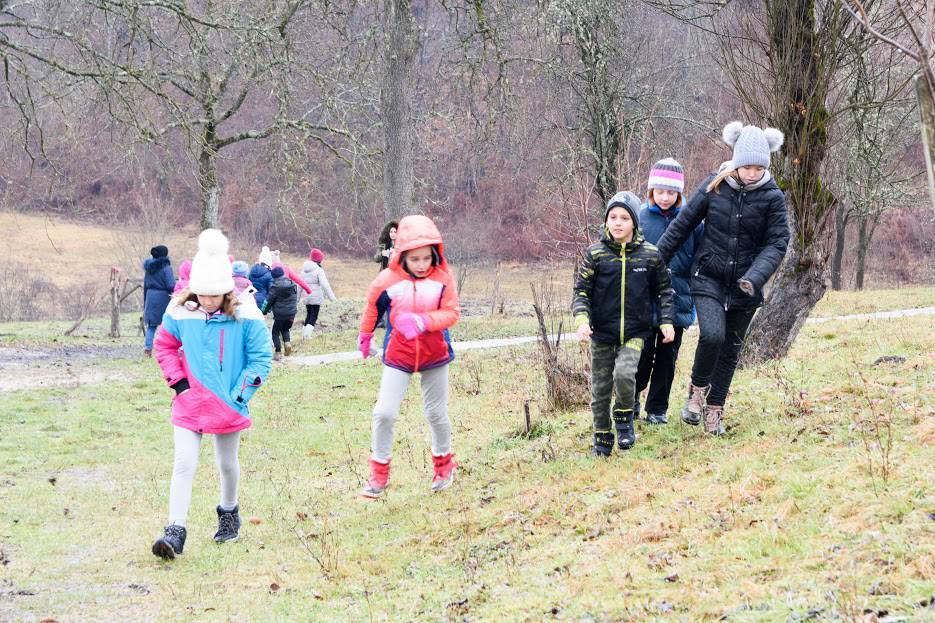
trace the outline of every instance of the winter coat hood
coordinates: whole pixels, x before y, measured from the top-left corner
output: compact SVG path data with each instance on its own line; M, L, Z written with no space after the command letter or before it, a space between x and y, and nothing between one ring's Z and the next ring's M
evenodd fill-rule
M143 264L145 272L150 275L154 275L162 271L167 266L171 265L170 259L167 257L162 257L158 258L149 258L144 260Z
M410 215L401 219L397 228L397 236L394 247L395 251L387 267L392 270L401 269L400 260L402 255L407 251L426 246L433 246L438 253L439 259L437 267L450 273L450 269L444 254L444 246L441 235L433 221L424 215Z

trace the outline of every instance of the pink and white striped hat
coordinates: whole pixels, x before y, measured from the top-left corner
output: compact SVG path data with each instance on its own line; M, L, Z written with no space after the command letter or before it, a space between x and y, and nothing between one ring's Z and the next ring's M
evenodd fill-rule
M666 158L657 162L651 169L648 182L648 189L652 189L671 190L680 193L684 193L684 175L682 166L673 158Z

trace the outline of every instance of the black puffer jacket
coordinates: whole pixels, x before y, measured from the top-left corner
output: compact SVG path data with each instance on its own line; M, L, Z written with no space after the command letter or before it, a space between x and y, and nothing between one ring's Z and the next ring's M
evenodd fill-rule
M296 315L298 297L296 284L287 277L283 276L273 280L265 304L264 311L269 310L273 311L274 318L284 318Z
M704 191L714 176L705 180L656 245L666 264L703 219L706 227L691 270L691 292L693 296L707 296L716 299L727 309L742 309L760 306L763 301L762 288L779 266L785 254L790 235L784 195L772 178L768 177L755 184L735 187L726 180L710 192ZM754 296L747 296L737 285L742 278L751 281L755 290Z
M660 324L673 324L673 292L668 272L655 247L644 240L638 229L635 233L635 240L626 244L624 248L611 237L605 228L601 242L589 246L577 271L572 310L577 322L589 322L593 332L592 339L604 343L621 344L632 338L647 338L653 333L653 303L658 304Z

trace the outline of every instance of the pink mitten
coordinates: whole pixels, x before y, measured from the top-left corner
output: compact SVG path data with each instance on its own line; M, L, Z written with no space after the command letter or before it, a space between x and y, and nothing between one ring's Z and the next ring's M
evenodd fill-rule
M358 349L361 353L364 359L368 358L370 355L370 347L373 333L368 333L360 332L357 341L358 345Z
M425 332L427 324L427 317L423 314L417 314L405 312L399 315L394 324L395 328L398 329L407 340L411 340L415 338L419 335Z

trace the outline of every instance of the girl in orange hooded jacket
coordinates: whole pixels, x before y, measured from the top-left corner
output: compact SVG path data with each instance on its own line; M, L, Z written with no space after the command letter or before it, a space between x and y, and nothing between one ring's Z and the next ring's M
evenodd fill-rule
M460 317L460 308L453 275L445 259L442 239L434 223L427 216L410 215L399 222L394 253L387 266L369 286L366 303L361 320L357 346L365 359L370 355L370 345L378 319L389 311L383 347L383 372L378 400L373 410L371 476L361 493L363 497L378 498L388 485L394 427L403 397L413 373L420 372L425 415L431 429L434 472L431 489L437 492L451 485L456 467L451 450L451 427L447 412L448 392L448 365L454 358L448 330Z

